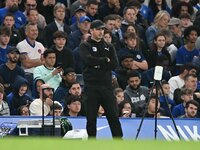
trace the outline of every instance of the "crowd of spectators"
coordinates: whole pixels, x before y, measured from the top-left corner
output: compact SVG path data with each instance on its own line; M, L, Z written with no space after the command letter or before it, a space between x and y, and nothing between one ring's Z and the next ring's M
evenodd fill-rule
M105 26L103 40L107 43L112 44L115 48L118 65L116 69L112 71L113 94L116 99L116 107L118 107L119 117L129 118L134 117L140 117L145 113L145 117L162 117L170 117L171 111L174 118L193 118L200 117L200 78L199 74L200 64L200 0L0 0L0 116L18 115L27 116L42 115L42 101L44 101L45 108L44 115L52 115L52 104L54 103L56 116L64 115L67 116L85 116L84 105L84 85L82 73L84 70L81 58L79 44L90 39L90 25L94 20L99 19L103 22ZM163 72L161 84L162 89L156 89L153 76L157 65L163 66ZM100 117L105 116L105 112L100 105L97 115ZM95 47L91 47L91 51L95 52ZM147 104L147 112L144 111ZM156 95L155 88L158 92Z

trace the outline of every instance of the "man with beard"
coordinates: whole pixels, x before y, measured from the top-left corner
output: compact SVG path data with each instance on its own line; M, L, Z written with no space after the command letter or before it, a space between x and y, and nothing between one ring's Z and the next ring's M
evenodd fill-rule
M15 28L17 28L18 30L18 28L26 23L26 18L22 12L18 10L18 0L6 0L5 5L5 7L0 9L0 24L2 24L4 18L7 13L9 12L13 14L15 21Z
M12 87L15 80L17 76L20 76L25 77L25 73L23 69L17 65L17 63L19 59L19 50L15 47L10 47L7 52L7 54L8 62L4 64L0 65L0 84L1 82L4 86L6 94L8 94L12 91Z
M87 41L80 44L80 55L83 62L83 72L84 86L85 98L87 121L87 132L89 137L96 137L97 130L96 128L97 118L97 114L100 104L104 108L106 116L110 126L111 132L113 137L117 137L121 138L123 135L121 125L118 118L117 107L116 101L113 94L112 85L112 71L118 66L118 62L114 46L103 41L104 31L105 27L103 22L99 20L96 20L92 22L90 27L91 39L88 39Z
M194 56L199 56L199 50L195 48L195 44L198 36L199 36L199 33L197 27L194 26L190 26L184 30L184 33L185 45L181 46L178 50L176 56L176 65L179 66L183 65L184 64L191 63L193 59Z
M124 93L124 99L130 101L132 105L132 109L133 113L136 113L136 116L140 116L143 110L144 108L145 110L145 105L149 95L148 88L140 85L141 81L141 78L139 73L135 71L132 71L127 74L127 79L128 85L125 90Z
M35 99L30 105L29 109L30 111L30 115L33 116L42 116L42 103L43 105L42 101L44 101L44 116L47 116L50 112L50 107L53 103L53 89L50 85L46 84L42 84L44 85L41 85L40 90L40 97L39 99Z
M198 101L197 103L195 100L191 100L187 102L186 101L185 110L185 114L183 116L177 117L180 118L195 118L200 116L197 116L197 111L199 107Z

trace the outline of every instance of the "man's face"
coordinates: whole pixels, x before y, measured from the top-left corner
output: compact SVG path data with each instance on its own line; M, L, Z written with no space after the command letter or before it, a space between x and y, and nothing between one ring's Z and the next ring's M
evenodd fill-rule
M15 63L17 63L19 59L19 53L17 52L12 52L7 55L7 56L10 62Z
M39 17L38 12L36 10L32 10L28 13L30 13L28 17L27 15L27 20L31 23L37 24L38 23Z
M44 57L46 67L53 67L55 65L56 59L56 54L54 53L49 53L45 59Z
M113 31L115 26L115 20L108 20L105 24L106 29L110 30L108 31Z
M44 92L45 97L47 97L51 99L53 99L53 90L51 89L45 89Z
M189 104L189 107L187 108L185 108L186 115L188 118L192 118L196 117L197 111L198 110L197 106L196 106L193 104Z
M37 6L36 0L27 0L25 4L25 10L27 11L31 9L35 9Z
M75 82L77 77L76 73L74 72L70 72L63 77L66 82L71 83Z
M86 16L86 12L84 11L77 11L75 14L77 20L81 19L80 18L80 17L85 16Z
M37 25L30 25L27 30L26 33L26 35L29 39L34 40L37 38L38 34L38 30Z
M54 14L57 20L62 21L64 20L65 16L65 9L64 9L60 7L61 8L58 8L55 12L55 14Z
M10 28L12 28L15 22L13 17L11 16L6 16L3 23L4 25Z
M133 9L127 9L126 13L124 15L124 19L129 23L134 23L136 19L136 11Z
M185 108L186 114L188 118L194 118L195 117L197 113L197 108L198 110L197 106L193 105L194 104L189 104L189 107L187 108Z
M80 30L87 31L88 32L90 28L91 22L85 21L79 24L79 26Z
M198 82L197 78L195 78L191 76L185 81L185 87L187 88L191 88L194 92L196 90L197 86L197 80Z
M123 67L127 69L132 69L133 63L133 58L126 58L121 62L122 66Z
M10 40L10 36L3 34L1 35L0 36L0 43L4 46L8 45L8 44Z
M70 111L74 113L79 113L81 109L81 105L80 101L77 101L73 102L71 104L67 105L67 106L69 110Z
M94 29L96 28L90 30L91 32L92 38L96 40L101 40L103 37L104 33L104 29Z
M54 38L54 42L56 46L60 49L64 47L66 43L66 38L59 37L55 39Z
M141 80L139 77L130 77L128 81L128 83L131 88L131 89L135 90L139 88Z
M188 37L189 42L194 43L196 42L198 36L197 32L193 30L194 31L191 31Z
M69 93L72 95L80 96L82 91L80 85L81 84L73 84L69 90Z
M97 13L98 9L98 5L90 4L90 5L86 7L86 9L87 13L91 15L91 16L95 16Z

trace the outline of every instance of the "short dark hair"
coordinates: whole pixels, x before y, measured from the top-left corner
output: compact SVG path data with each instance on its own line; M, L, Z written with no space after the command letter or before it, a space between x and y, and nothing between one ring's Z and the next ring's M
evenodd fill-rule
M0 29L0 35L3 35L4 34L10 37L11 36L11 32L10 28L6 26L2 26Z
M141 74L137 71L134 70L130 71L127 75L127 80L128 80L132 77L137 77L141 79Z
M189 77L197 78L198 77L194 74L188 74L184 77L184 81L188 80Z
M92 4L95 5L99 5L99 2L96 0L88 0L86 4L86 6L88 6Z
M70 96L66 97L67 101L67 105L69 105L74 102L78 101L81 102L81 97L76 95L68 95Z
M27 11L27 16L29 16L31 11L35 11L38 12L38 10L36 8L32 8Z
M185 108L188 108L190 104L192 104L196 106L198 110L199 106L199 103L198 102L194 100L189 100L191 101L186 102Z
M191 32L192 31L196 31L197 32L197 36L199 36L199 31L197 27L195 26L191 26L187 27L184 31L184 39L188 39L187 38Z
M65 32L61 31L57 31L53 33L53 39L59 38L63 38L67 39L67 34Z
M52 53L56 54L56 52L55 51L51 49L48 49L44 51L43 56L45 59L48 55L48 54Z
M183 73L185 71L183 70L188 70L189 71L193 69L198 70L196 66L191 63L186 63L188 64L185 64L181 66L180 67L180 73Z
M114 14L110 14L106 16L105 16L103 20L104 24L105 23L109 20L116 20Z

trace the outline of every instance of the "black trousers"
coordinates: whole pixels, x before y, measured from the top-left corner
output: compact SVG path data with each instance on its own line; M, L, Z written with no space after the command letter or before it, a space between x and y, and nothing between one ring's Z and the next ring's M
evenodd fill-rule
M96 133L97 131L96 127L97 119L97 113L100 105L104 108L105 112L111 131L113 137L122 137L123 135L121 125L119 121L117 107L116 101L113 94L112 86L108 87L104 86L85 85L84 89L85 93L85 105L86 109L87 123L86 127L87 131L89 137L96 137Z

